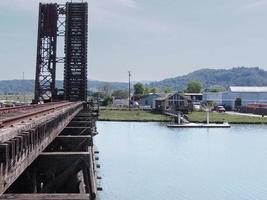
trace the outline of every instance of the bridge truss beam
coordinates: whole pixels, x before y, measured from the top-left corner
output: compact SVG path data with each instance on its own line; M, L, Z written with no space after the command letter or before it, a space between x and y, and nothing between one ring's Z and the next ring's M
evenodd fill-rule
M39 11L38 32L37 47L36 72L35 85L35 103L42 102L48 102L58 100L56 85L56 68L58 63L64 63L64 99L72 101L85 101L87 97L87 56L88 22L88 4L84 2L79 3L67 2L66 5L58 4L39 4ZM59 56L56 55L62 53L56 49L59 46L58 37L65 37L64 45L65 51Z
M37 43L36 71L35 84L35 97L34 99L36 103L41 101L45 102L48 101L53 101L56 95L55 85L56 75L56 63L57 41L57 31L58 13L57 4L44 4L40 3L39 6L38 34Z
M88 18L88 3L66 3L66 22L65 45L65 52L66 56L64 72L64 84L65 100L75 101L79 100L86 101L87 95L87 52Z

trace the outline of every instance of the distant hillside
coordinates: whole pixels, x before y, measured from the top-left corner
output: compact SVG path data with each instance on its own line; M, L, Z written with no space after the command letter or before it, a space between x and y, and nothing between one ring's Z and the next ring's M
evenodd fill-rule
M0 94L13 93L20 93L25 92L29 94L32 94L34 91L34 80L7 80L3 81L0 81ZM93 91L97 91L103 89L101 88L106 87L110 90L127 89L128 87L128 83L112 82L106 82L89 80L88 83L88 89ZM56 81L56 87L59 88L63 88L63 81Z
M204 69L198 70L183 76L179 76L174 78L171 78L160 81L150 83L148 86L161 88L170 87L176 90L183 90L186 86L189 81L193 80L197 80L202 82L205 88L212 86L217 85L223 86L227 88L230 86L267 86L267 71L261 69L257 67L252 68L240 67L229 69Z
M204 69L198 70L183 76L179 76L175 78L171 78L160 81L148 83L147 82L146 86L151 87L155 87L163 89L166 87L170 87L177 91L178 90L183 90L186 86L189 81L194 80L198 80L202 82L204 87L208 87L218 85L226 87L233 86L267 86L267 71L261 69L257 67L253 68L239 67L238 68L226 69ZM0 81L0 94L9 93L20 93L24 92L29 93L34 93L34 80L8 80L6 81ZM88 89L92 91L102 90L105 86L109 91L128 88L128 83L112 82L107 82L92 80L88 80ZM63 81L57 81L56 84L58 88L62 88Z
M25 81L19 80L3 80L5 81L0 81L0 94L11 93L20 93L25 92L29 94L33 93L34 89L34 81L32 80L23 80Z

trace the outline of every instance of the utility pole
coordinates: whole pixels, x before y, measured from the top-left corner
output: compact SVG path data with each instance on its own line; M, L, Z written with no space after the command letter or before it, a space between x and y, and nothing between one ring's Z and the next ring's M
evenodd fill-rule
M207 121L206 119L207 123L208 125L210 122L210 115L209 117L210 107L208 102L207 105Z
M128 104L129 104L128 107L130 111L131 97L131 82L130 84L131 78L131 71L128 71L129 81L129 83L128 88L129 86L128 91L129 101Z
M23 91L23 103L25 103L25 91ZM23 80L23 85L24 83L24 71L23 74L23 78L22 76Z

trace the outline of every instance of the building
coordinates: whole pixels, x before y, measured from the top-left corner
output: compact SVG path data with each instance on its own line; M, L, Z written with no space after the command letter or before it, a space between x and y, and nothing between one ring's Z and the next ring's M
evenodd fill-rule
M203 103L211 102L215 102L217 106L218 105L222 105L223 104L222 100L223 98L223 94L226 92L206 92L204 93L203 94Z
M187 97L182 93L169 93L171 94L166 94L162 96L157 98L155 101L155 109L158 111L164 112L167 111L171 112L174 111L181 111L185 113L186 113L193 110L192 99L191 101L190 97Z
M203 94L201 93L184 93L182 94L186 97L188 97L192 100L193 104L195 102L201 102L203 99Z
M160 94L152 93L150 94L149 94L142 96L141 100L140 101L140 106L142 107L146 107L155 108L155 101L159 96L160 98Z
M217 105L222 105L226 107L226 109L231 110L233 110L240 106L246 106L249 104L267 104L267 87L261 87L241 86L231 86L227 92L222 92L214 93L208 92L203 94L203 101L204 103L214 101L212 102L216 102Z
M115 99L114 97L112 106L115 107L128 107L129 105L129 100L127 99Z
M235 109L236 107L237 106L246 106L249 104L266 104L267 102L267 87L246 87L242 86L238 87L237 86L233 86L231 87L230 87L228 92L224 93L222 97L222 104L230 109ZM238 104L242 104L240 105L236 105Z

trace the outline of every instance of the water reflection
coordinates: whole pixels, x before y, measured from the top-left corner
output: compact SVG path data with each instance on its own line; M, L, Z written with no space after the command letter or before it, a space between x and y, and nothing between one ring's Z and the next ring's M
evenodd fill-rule
M267 139L266 126L258 126L236 125L229 129L168 129L164 125L157 123L135 123L113 122L98 122L98 130L100 133L96 138L96 144L100 152L100 162L101 166L100 173L102 177L102 186L104 190L101 194L101 199L106 200L156 200L160 199L205 200L231 200L248 199L267 200Z

